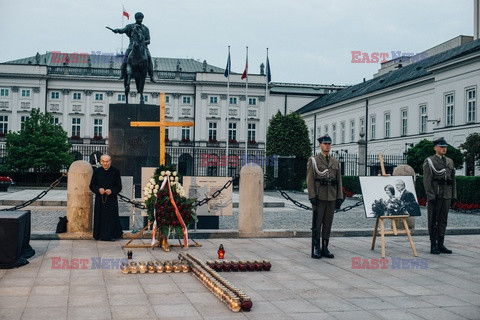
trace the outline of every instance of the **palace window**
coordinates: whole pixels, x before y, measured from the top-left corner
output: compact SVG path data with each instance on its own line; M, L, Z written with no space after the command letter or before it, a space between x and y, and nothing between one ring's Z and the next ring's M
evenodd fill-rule
M428 117L427 112L427 106L425 105L420 105L419 108L419 112L420 116L419 123L420 127L419 129L420 133L426 133L427 131L427 121Z
M477 89L473 88L472 89L468 89L466 92L466 98L467 118L467 123L475 123L476 121L476 90Z
M255 141L256 143L256 124L254 123L248 123L247 128L247 137L248 141L252 142Z
M57 91L52 91L51 94L51 99L59 99L60 95L61 94Z
M328 132L328 124L327 124L325 125L324 126L324 134L328 134L329 130Z
M350 142L355 142L355 122L354 120L350 120Z
M336 128L336 124L332 124L332 143L335 144L336 144L336 132L337 134Z
M82 94L79 92L74 92L73 95L73 100L81 100L82 98Z
M341 129L341 143L345 143L346 135L346 130L345 126L346 128L345 122L341 122L340 127L341 125L340 131Z
M190 139L190 127L182 127L181 132L181 137L182 141L188 141L186 140L190 141L191 137Z
M80 137L80 130L81 118L72 118L72 128L71 126L72 132L72 136L76 136Z
M230 105L237 105L238 103L237 97L230 97Z
M391 120L390 113L388 112L384 114L385 130L384 134L385 138L390 138L391 130Z
M373 116L370 116L370 138L371 140L376 139L376 119L375 115L371 115Z
M32 90L28 89L22 89L21 92L21 96L24 97L30 97L30 91Z
M103 101L104 97L103 93L96 93L95 96L95 101Z
M237 123L229 123L229 127L228 136L229 141L233 140L237 140Z
M445 122L446 126L450 126L454 125L454 94L452 93L450 94L445 95Z
M402 109L401 112L401 134L402 136L406 136L408 133L408 113L407 109Z
M249 98L248 104L250 105L248 106L255 106L257 105L256 101L257 103L257 99L255 98Z
M118 94L117 97L117 101L121 102L126 101L126 97L125 94Z
M209 99L209 104L217 105L218 103L218 97L216 96L210 96Z
M7 88L1 88L0 91L0 96L3 97L8 97L9 95L9 89Z
M208 125L208 137L209 141L214 142L218 141L217 140L217 123L215 122L209 122Z
M102 137L103 139L103 119L93 119L94 123L93 124L94 134L94 138L97 137Z
M21 130L25 129L24 128L25 122L26 121L31 117L27 116L21 116L20 123L21 121Z
M0 133L3 137L8 131L8 115L0 115Z
M362 117L359 119L360 125L360 133L364 132L363 133L367 132L365 130L365 119L366 118Z
M187 104L190 105L191 103L191 97L185 96L181 98L183 99L182 100L183 104Z

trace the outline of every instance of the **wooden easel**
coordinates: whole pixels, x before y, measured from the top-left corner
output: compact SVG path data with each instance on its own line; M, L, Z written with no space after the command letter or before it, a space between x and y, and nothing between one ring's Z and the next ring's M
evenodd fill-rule
M153 245L144 243L138 244L132 244L132 241L139 240L143 239L143 235L145 231L149 229L152 223L153 222L148 222L147 226L134 235L129 241L122 246L122 248L149 248L153 249L156 247L162 247L163 251L169 252L171 247L183 247L179 238L179 244L169 244L166 236L161 233L159 229L157 232L157 242ZM189 239L189 243L188 247L201 247L202 245L198 243L193 239ZM190 241L193 242L194 243L190 243Z
M407 234L414 256L417 257L417 252L406 220L410 215L399 215L397 216L381 216L376 218L372 241L371 250L374 250L377 234L379 233L381 237L381 252L382 258L385 258L385 235L392 235ZM382 153L380 153L379 158L382 176L388 176L385 171L383 157ZM396 219L400 219L403 223L405 230L397 230L396 223ZM392 230L385 231L385 225L384 220L391 220ZM380 231L378 233L378 227L380 222Z

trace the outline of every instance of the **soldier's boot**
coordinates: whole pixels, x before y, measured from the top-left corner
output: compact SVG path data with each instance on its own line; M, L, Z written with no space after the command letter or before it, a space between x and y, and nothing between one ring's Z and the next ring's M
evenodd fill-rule
M123 62L120 69L121 70L121 74L119 78L117 79L120 80L124 79L125 75L126 64L127 63Z
M321 259L322 255L321 254L320 243L320 239L316 237L315 237L313 238L312 239L312 252L311 257L315 259Z
M452 250L451 250L444 246L444 237L440 236L438 236L438 249L440 253L452 254Z
M328 249L329 239L322 239L322 249L321 253L323 257L330 258L334 258L334 256Z
M438 246L436 234L436 232L437 231L433 230L431 235L430 236L431 248L430 253L433 254L439 254L440 252Z

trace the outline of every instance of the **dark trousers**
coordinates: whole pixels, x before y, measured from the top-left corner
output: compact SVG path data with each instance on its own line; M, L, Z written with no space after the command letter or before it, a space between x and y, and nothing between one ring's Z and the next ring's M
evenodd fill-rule
M435 232L439 237L443 238L445 235L447 225L448 213L451 201L451 199L437 198L432 206L429 201L427 210L428 214L428 228L431 240L434 233Z
M328 240L330 236L331 229L333 221L333 217L335 208L335 201L320 201L318 205L313 207L313 215L312 228L316 229L317 233L317 237L321 236L323 240Z

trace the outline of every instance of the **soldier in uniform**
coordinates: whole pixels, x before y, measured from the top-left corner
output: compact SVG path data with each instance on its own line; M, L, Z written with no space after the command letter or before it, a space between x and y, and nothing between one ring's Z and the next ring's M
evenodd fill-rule
M451 255L452 251L445 247L444 243L444 239L447 223L448 213L451 203L455 202L456 196L456 185L454 164L453 160L445 156L447 149L447 143L443 137L433 141L434 145L435 155L429 157L424 161L423 168L423 181L428 203L428 227L431 244L431 254L447 253Z
M307 167L307 177L306 177L309 199L313 207L312 230L312 250L311 257L319 260L322 256L328 258L334 258L334 256L328 249L330 233L333 220L334 210L339 209L343 201L343 195L340 165L338 160L330 156L332 139L327 135L317 138L322 152L312 157L308 160ZM320 250L320 234L322 239L322 247Z
M151 56L147 46L150 44L150 36L148 27L142 24L144 16L142 12L137 12L135 15L136 22L131 24L126 25L123 29L114 29L113 32L115 33L126 34L130 38L130 42L125 54L121 67L121 75L119 79L123 79L125 75L126 71L126 61L132 49L133 44L131 36L135 25L140 25L142 31L145 38L145 41L147 57L148 62L147 71L151 81L155 83L153 76L153 66Z

